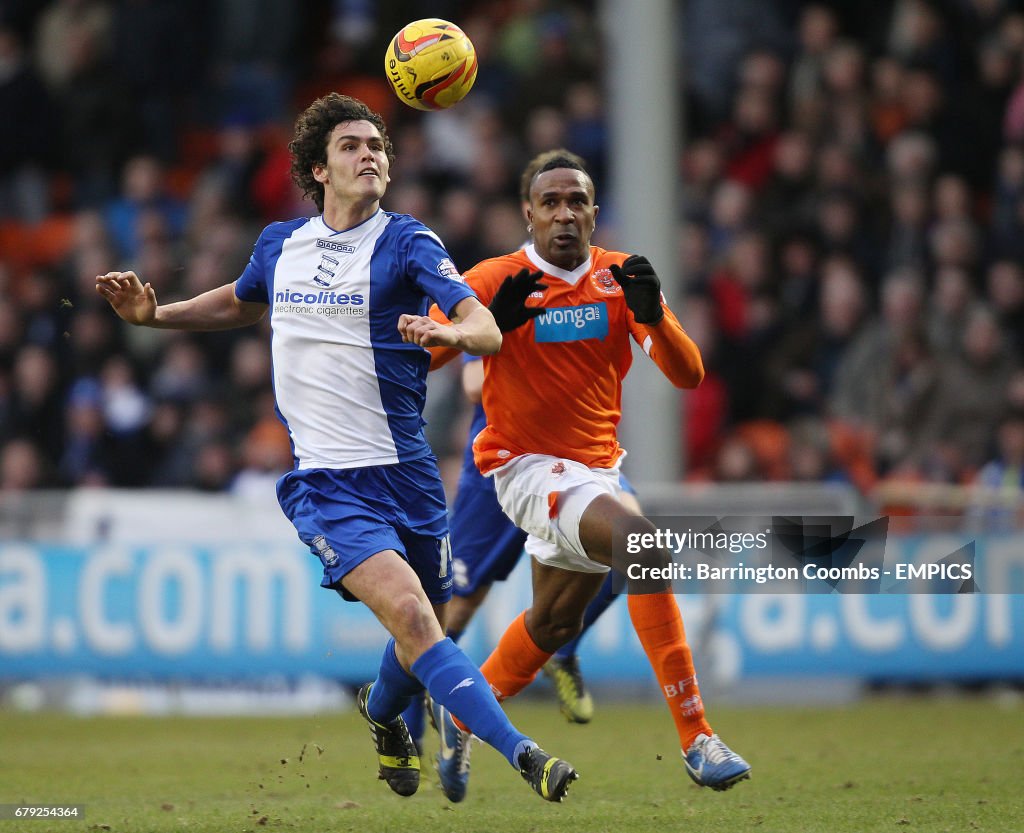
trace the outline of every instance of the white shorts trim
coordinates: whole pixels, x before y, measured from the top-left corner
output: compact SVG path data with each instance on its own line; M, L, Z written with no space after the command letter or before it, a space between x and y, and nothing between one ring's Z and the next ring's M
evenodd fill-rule
M609 495L617 499L623 490L619 480L619 468L589 468L579 462L546 455L530 454L518 457L493 472L497 498L503 510L528 536L525 547L528 554L542 564L586 573L606 573L610 568L589 558L580 542L579 527L581 516L593 500L601 495ZM551 494L557 494L557 513L551 518Z

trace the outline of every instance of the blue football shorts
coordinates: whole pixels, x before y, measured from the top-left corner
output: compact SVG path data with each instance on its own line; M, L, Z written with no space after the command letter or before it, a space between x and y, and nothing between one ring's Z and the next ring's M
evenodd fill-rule
M482 587L507 579L523 552L527 534L521 530L504 514L497 500L493 479L467 470L460 479L450 520L454 582L453 593L458 596L469 596ZM624 490L635 495L635 490L624 474L620 474L620 483Z
M415 460L389 465L337 470L325 469L294 470L280 478L277 485L279 503L303 542L324 566L321 586L335 590L347 600L357 601L341 584L345 575L374 554L386 550L394 550L404 557L417 574L428 599L435 604L447 602L452 594L452 582L446 501L435 457L429 456Z

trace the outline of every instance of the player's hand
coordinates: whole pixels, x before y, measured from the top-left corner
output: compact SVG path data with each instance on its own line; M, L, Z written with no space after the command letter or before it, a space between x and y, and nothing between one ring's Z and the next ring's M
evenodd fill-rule
M96 291L108 301L119 317L131 324L140 325L152 324L156 316L157 302L155 292L150 283L143 284L133 270L124 272L109 272L96 278Z
M545 312L544 307L526 307L525 302L532 293L544 290L547 286L539 280L544 274L540 271L531 273L524 267L514 276L508 275L499 287L488 307L502 333L515 329Z
M631 255L620 265L612 263L610 270L615 281L622 287L627 307L633 312L636 323L652 325L659 323L664 315L661 300L660 281L652 266L645 257L638 255Z
M398 329L405 343L413 343L425 348L434 347L457 347L460 343L460 333L455 325L444 325L427 316L423 316L408 314L401 314L398 323Z

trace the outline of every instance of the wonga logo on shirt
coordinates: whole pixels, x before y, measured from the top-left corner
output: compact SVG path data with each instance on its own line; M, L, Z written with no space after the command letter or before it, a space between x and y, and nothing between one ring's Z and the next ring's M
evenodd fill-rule
M539 343L566 342L596 338L602 340L608 335L608 318L604 302L577 306L549 308L541 315L534 319L535 331L535 341Z

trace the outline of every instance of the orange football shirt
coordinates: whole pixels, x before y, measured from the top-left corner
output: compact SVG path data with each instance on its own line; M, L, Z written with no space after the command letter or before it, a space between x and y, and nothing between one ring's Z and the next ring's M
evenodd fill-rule
M479 469L486 474L522 454L535 453L575 460L590 467L607 468L614 466L623 453L616 436L621 414L622 381L632 363L630 336L637 341L676 386L695 387L704 375L700 352L663 301L664 318L656 327L637 323L608 267L628 256L591 246L589 260L570 273L543 261L531 245L513 254L486 260L466 272L463 277L487 306L505 278L523 269L544 271L545 291L530 296L526 306L543 306L546 313L505 334L499 353L484 357L483 405L489 424L474 440L474 456Z

